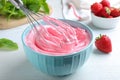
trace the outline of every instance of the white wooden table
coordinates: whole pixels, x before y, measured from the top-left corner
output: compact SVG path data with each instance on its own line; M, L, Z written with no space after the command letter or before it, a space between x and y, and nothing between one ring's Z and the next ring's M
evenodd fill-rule
M109 54L104 54L96 50L95 46L93 46L93 50L92 54L89 59L86 63L82 68L77 70L78 71L73 74L68 76L60 77L55 77L44 74L33 67L29 61L27 59L24 52L21 39L21 35L24 30L27 26L27 25L18 26L18 27L6 30L0 30L0 38L4 38L2 37L8 38L16 42L17 42L18 46L19 46L19 50L15 51L0 51L0 80L120 80L120 35L119 37L120 31L120 25L114 29L108 30L103 30L95 28L92 24L91 25L90 19L88 23L84 22L87 24L91 27L94 32L94 33L95 38L97 36L101 33L102 34L106 34L111 38L113 46L113 51ZM53 10L53 14L50 16L57 18L62 18L61 12L60 1L56 0L48 0L49 3L52 4Z

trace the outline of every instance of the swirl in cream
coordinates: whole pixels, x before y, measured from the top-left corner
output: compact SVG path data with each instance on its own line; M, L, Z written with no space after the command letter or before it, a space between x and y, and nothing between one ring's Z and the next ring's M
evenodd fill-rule
M90 37L88 32L84 29L78 27L74 28L75 27L69 27L65 29L62 28L58 26L57 28L54 27L50 25L47 25L43 26L42 27L40 26L38 30L40 32L38 33L33 30L30 31L26 37L26 42L29 47L36 51L44 54L55 55L62 55L69 54L80 51L81 50L87 46L90 42Z

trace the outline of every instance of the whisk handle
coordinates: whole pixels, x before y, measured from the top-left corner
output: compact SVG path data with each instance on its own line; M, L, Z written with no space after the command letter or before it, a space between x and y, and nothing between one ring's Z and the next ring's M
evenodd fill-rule
M19 9L20 8L19 4L22 4L23 6L23 2L20 0L9 0L15 7Z

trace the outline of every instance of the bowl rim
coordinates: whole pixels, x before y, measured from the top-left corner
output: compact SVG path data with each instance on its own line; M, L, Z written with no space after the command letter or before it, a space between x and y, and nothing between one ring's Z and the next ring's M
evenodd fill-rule
M82 27L84 29L87 30L90 33L90 36L91 36L91 40L90 40L90 43L87 46L80 50L69 54L64 54L64 55L50 55L50 54L47 54L48 53L44 54L36 51L29 47L25 42L24 37L25 36L26 32L28 33L31 29L30 29L30 25L27 28L25 28L25 30L23 31L22 36L21 35L22 43L23 43L23 46L27 46L27 48L28 48L35 53L40 55L43 55L43 56L50 56L50 57L63 57L63 56L71 56L80 52L83 52L84 50L88 49L90 46L93 45L93 42L94 42L94 35L92 29L89 26L81 22L73 21L73 20L67 20L67 19L59 19L63 21L70 21L70 22L74 22L74 23L81 24L82 26L84 26ZM84 27L84 28L83 27Z
M100 19L110 20L119 19L120 17L120 16L111 18L106 18L98 16L97 16L92 12L91 11L91 16L93 16Z

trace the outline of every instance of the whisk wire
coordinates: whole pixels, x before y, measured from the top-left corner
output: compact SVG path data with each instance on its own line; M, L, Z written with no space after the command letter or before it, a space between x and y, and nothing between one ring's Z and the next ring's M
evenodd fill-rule
M39 26L43 28L41 28L42 30L41 31L45 32L43 31L47 32L47 31L39 21L38 23L38 20L33 17L33 14L38 17L39 16L39 17L43 17L43 15L41 14L37 15L39 14L36 14L36 13L29 10L23 5L21 4L19 4L20 9L22 10L27 17L28 22L31 26L33 29L34 31L35 29L34 33L35 32L40 36L42 37L37 37L38 41L43 39L46 43L46 44L51 43L47 41L44 37L39 31L36 26ZM48 44L48 46L49 46L49 45Z

